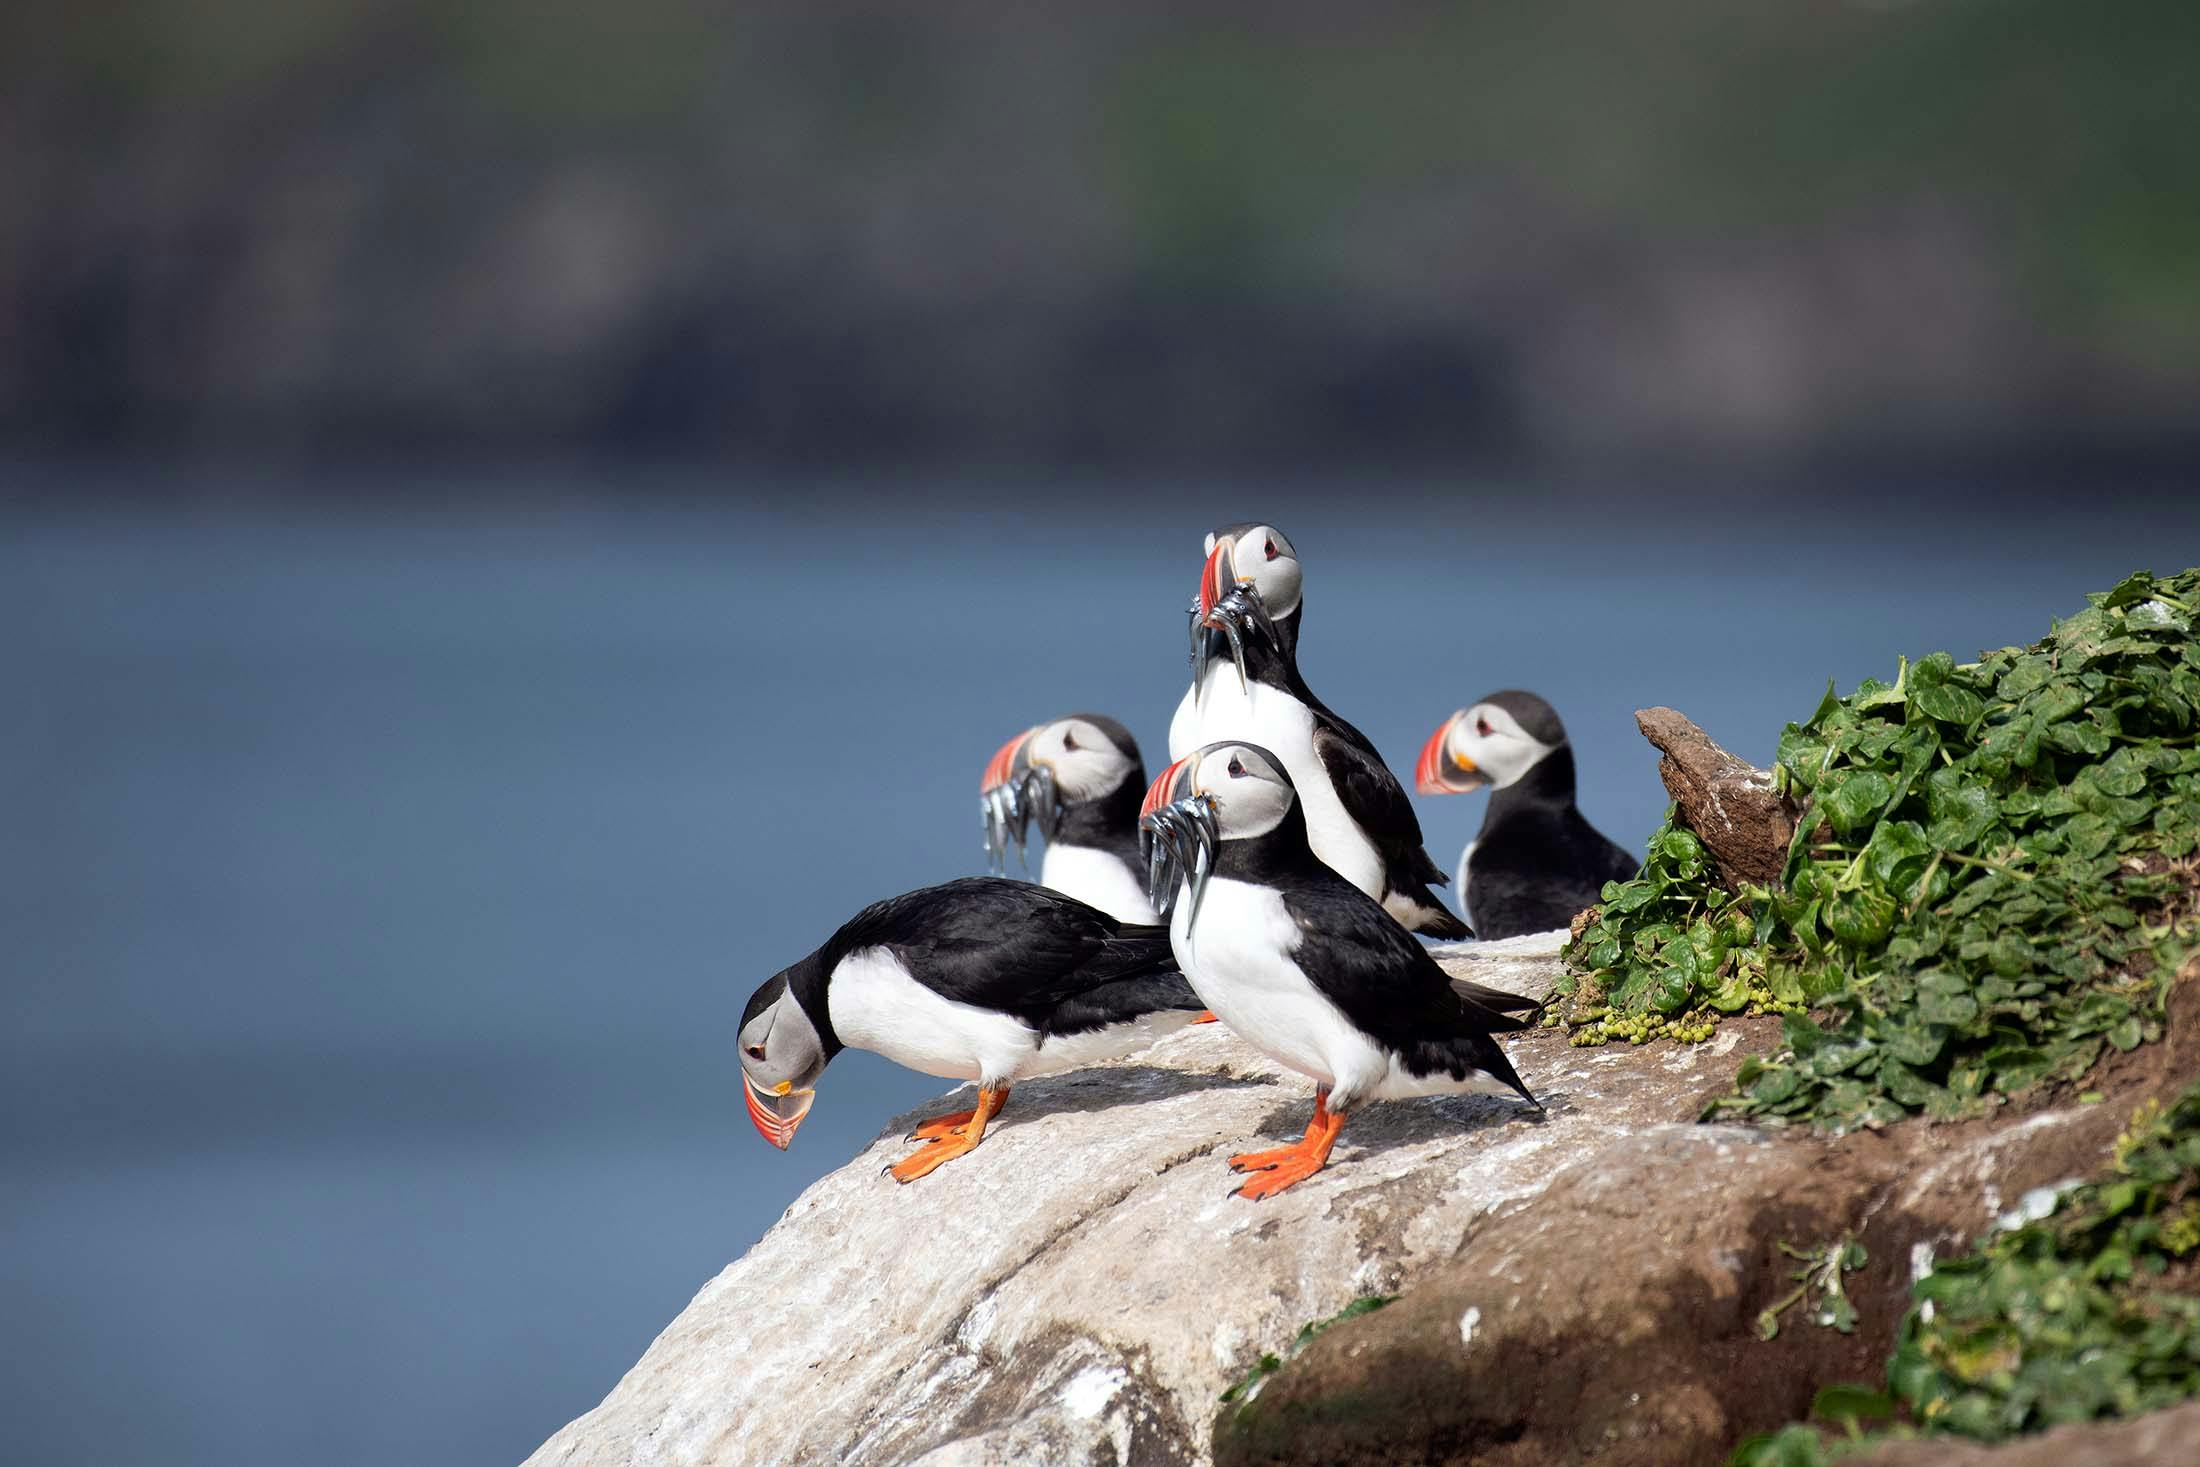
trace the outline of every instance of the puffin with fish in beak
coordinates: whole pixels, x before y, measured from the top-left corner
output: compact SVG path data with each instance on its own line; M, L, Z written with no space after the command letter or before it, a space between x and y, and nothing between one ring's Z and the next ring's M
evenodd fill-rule
M1047 843L1038 878L1041 884L1071 896L1125 923L1152 924L1158 921L1144 884L1138 809L1147 782L1137 743L1121 723L1101 715L1083 712L1037 725L1005 743L987 764L981 779L981 809L989 868L1004 874L1010 845L1022 856L1033 824Z
M739 1039L747 1111L763 1138L784 1150L814 1103L817 1081L843 1047L863 1048L926 1074L977 1082L975 1109L937 1118L913 1133L924 1145L888 1170L898 1182L909 1183L975 1148L1017 1081L1112 1060L1193 1021L1204 1008L1176 966L1166 929L1126 925L1079 901L1038 885L994 877L974 876L874 903L841 926L820 948L767 980L753 992L742 1015Z
M1493 790L1479 834L1464 848L1456 882L1463 908L1484 938L1495 939L1568 927L1577 913L1601 901L1604 883L1631 879L1640 862L1593 827L1577 808L1575 760L1564 728L1551 704L1533 693L1506 689L1453 714L1427 739L1416 766L1416 786L1421 794L1463 793L1486 787Z
M1347 1116L1365 1102L1450 1093L1516 1094L1541 1111L1492 1035L1529 1028L1541 1011L1535 1000L1454 979L1373 900L1313 854L1308 822L1289 772L1277 755L1252 743L1225 741L1207 745L1170 765L1152 785L1142 805L1156 905L1166 913L1176 958L1199 996L1236 1034L1280 1064L1315 1081L1314 1114L1303 1139L1292 1146L1232 1156L1231 1168L1255 1174L1237 1192L1254 1201L1274 1195L1321 1170Z
M1423 849L1420 825L1406 793L1367 737L1324 705L1309 689L1296 662L1303 605L1302 565L1289 539L1271 525L1246 523L1222 526L1208 536L1198 593L1190 610L1193 679L1171 723L1168 749L1173 760L1220 739L1243 739L1273 752L1294 781L1313 852L1408 930L1450 940L1474 935L1430 890L1447 880Z

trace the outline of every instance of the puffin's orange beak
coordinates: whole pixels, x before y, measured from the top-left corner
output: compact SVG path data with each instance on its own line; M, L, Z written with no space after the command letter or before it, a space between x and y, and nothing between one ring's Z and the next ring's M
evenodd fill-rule
M743 1077L746 1106L750 1118L763 1138L782 1151L789 1147L797 1128L814 1103L815 1089L790 1090L776 1095L761 1089L745 1073Z
M981 778L981 793L986 793L1007 783L1014 773L1017 755L1041 726L1033 726L1004 743L987 763Z
M1425 742L1416 764L1416 789L1423 794L1465 793L1480 788L1488 782L1486 777L1471 761L1450 752L1447 747L1448 735L1463 714L1463 710L1447 718Z
M1176 786L1187 773L1192 755L1172 763L1153 781L1143 800L1140 811L1141 820L1172 803L1177 799Z
M1219 600L1227 593L1235 581L1234 562L1234 541L1228 537L1219 537L1204 566L1199 587L1198 601L1201 622L1205 623Z

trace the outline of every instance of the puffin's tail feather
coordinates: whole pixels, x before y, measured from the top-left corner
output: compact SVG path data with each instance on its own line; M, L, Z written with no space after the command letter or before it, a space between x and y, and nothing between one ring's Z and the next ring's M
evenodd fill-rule
M1480 1013L1473 1015L1477 1022L1490 1024L1490 1033L1476 1029L1440 1037L1415 1040L1401 1056L1414 1074L1450 1073L1455 1079L1464 1080L1473 1071L1483 1072L1509 1087L1532 1105L1540 1106L1491 1034L1526 1027L1523 1022L1502 1016Z
M1449 979L1452 990L1472 1007L1504 1014L1527 1014L1538 1018L1549 1002L1485 986L1465 978L1453 977Z
M1409 931L1433 938L1452 941L1472 939L1475 935L1469 926L1441 902L1425 884L1407 887L1392 885L1383 892L1382 904L1387 912Z

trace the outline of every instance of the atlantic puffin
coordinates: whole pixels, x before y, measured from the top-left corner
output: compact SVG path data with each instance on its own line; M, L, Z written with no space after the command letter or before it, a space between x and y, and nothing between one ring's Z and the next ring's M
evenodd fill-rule
M1500 938L1567 927L1577 913L1600 902L1605 882L1631 879L1640 862L1594 828L1576 807L1576 771L1570 743L1554 708L1532 692L1508 690L1492 694L1449 717L1426 741L1416 766L1416 788L1423 794L1463 793L1488 786L1493 790L1479 833L1462 852L1456 883L1463 909L1483 938Z
M926 1144L888 1170L904 1184L975 1148L1017 1081L1111 1060L1190 1022L1203 1008L1175 964L1165 928L1127 926L1071 897L1027 882L975 876L876 902L842 925L820 948L763 982L749 998L738 1033L748 1115L767 1141L784 1150L814 1102L816 1083L831 1059L845 1046L866 1049L927 1074L978 1082L975 1109L939 1117L913 1133Z
M981 779L981 807L989 866L1004 874L1010 845L1021 854L1033 823L1047 842L1038 877L1041 884L1074 897L1125 923L1152 924L1159 921L1145 888L1139 838L1139 806L1147 781L1136 741L1121 723L1101 715L1081 712L1038 725L1003 744L986 766Z
M1299 671L1296 654L1303 610L1302 565L1289 539L1272 525L1243 523L1223 526L1208 535L1197 597L1190 611L1193 679L1170 725L1169 752L1173 760L1217 739L1247 739L1275 752L1297 786L1314 852L1409 930L1451 940L1473 933L1429 890L1447 879L1423 849L1420 825L1404 790L1365 735L1330 710L1311 692Z
M1232 1169L1256 1173L1237 1193L1255 1201L1273 1195L1321 1170L1347 1116L1365 1102L1444 1093L1515 1093L1541 1110L1492 1036L1530 1027L1538 1007L1531 999L1453 980L1382 907L1313 854L1300 799L1282 759L1258 745L1223 740L1172 763L1152 785L1142 805L1142 820L1152 839L1157 904L1167 910L1175 957L1201 999L1241 1038L1317 1085L1314 1114L1303 1139L1292 1146L1232 1156Z

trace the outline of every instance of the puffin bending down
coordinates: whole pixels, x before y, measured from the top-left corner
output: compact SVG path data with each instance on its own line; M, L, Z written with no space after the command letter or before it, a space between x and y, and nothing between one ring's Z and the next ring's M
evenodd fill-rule
M1630 880L1640 867L1637 859L1596 830L1576 808L1576 770L1566 733L1552 706L1534 693L1512 690L1495 693L1448 718L1425 743L1416 767L1416 786L1422 794L1462 793L1488 785L1494 789L1479 833L1462 854L1457 880L1462 906L1482 937L1494 939L1567 927L1578 912L1599 902L1605 882Z
M748 1113L764 1138L784 1150L814 1101L814 1086L828 1063L845 1046L867 1049L927 1074L978 1082L976 1109L937 1118L914 1133L927 1144L889 1170L904 1184L975 1148L1015 1081L1113 1059L1191 1021L1203 1007L1176 967L1165 928L1127 926L1072 898L1030 883L977 876L874 903L838 929L823 946L758 986L743 1013L739 1039Z
M1098 714L1076 714L1036 726L1004 744L987 764L980 784L986 851L992 869L1004 871L1010 844L1022 853L1033 822L1047 842L1038 880L1125 923L1152 924L1159 921L1144 886L1139 831L1139 804L1147 783L1137 744L1123 724Z
M1217 739L1245 739L1273 751L1297 787L1313 852L1409 930L1447 939L1474 935L1429 889L1447 880L1423 849L1419 823L1404 791L1366 736L1320 703L1300 676L1296 656L1303 605L1301 564L1289 540L1272 526L1234 523L1210 533L1197 599L1192 609L1193 680L1171 723L1168 749L1173 760Z
M1146 795L1141 816L1153 839L1157 904L1168 910L1175 957L1203 1001L1240 1037L1318 1085L1314 1114L1303 1139L1295 1145L1231 1157L1233 1169L1258 1173L1238 1193L1257 1201L1320 1171L1347 1115L1364 1102L1441 1093L1515 1093L1537 1105L1491 1035L1528 1028L1538 1006L1527 998L1453 980L1379 905L1313 855L1299 798L1280 758L1257 745L1225 741L1205 747L1165 769Z

